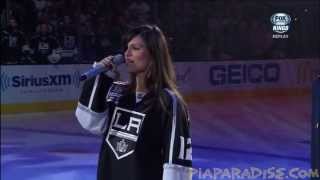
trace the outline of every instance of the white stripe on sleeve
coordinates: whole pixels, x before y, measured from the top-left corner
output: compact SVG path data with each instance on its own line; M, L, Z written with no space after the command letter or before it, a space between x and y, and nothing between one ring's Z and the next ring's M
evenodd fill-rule
M192 180L193 169L191 167L187 167L179 165L173 164L169 164L165 163L163 167L164 169L163 173L163 177L162 180Z
M177 108L177 100L172 91L171 91L167 89L166 90L170 95L172 99L173 103L173 107L172 120L171 137L170 141L170 145L169 160L169 164L172 164L173 154L174 144L175 138L176 124Z
M95 79L93 88L92 92L90 96L89 105L88 103L88 107L90 110L93 102L94 96L96 92L98 83L100 78L100 75L97 75Z
M107 127L108 118L108 110L102 113L97 113L89 109L85 106L79 103L78 104L76 111L76 116L79 122L83 128L89 131L94 134L102 134L106 131Z

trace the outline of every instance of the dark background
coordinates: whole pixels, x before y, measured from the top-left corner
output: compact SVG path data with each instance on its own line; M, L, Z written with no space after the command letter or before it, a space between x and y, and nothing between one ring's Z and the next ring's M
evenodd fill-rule
M283 59L314 58L319 56L319 0L265 0L261 1L245 0L201 0L197 1L185 0L61 0L7 0L1 10L1 64L49 64L53 62L36 60L35 51L36 46L32 47L33 39L39 34L40 24L45 24L48 30L48 35L55 39L58 48L63 49L69 36L73 37L74 42L73 47L76 51L76 55L66 60L57 62L61 64L90 63L107 55L121 52L121 37L129 28L140 24L149 23L158 25L168 36L172 55L175 61L211 61L234 60ZM290 38L284 39L273 39L272 24L269 19L273 14L280 12L290 14L292 20L287 34ZM12 54L6 49L8 45L4 39L4 31L8 29L7 23L13 18L16 20L19 28L21 42L17 47L21 53L16 52ZM33 51L22 50L23 45L29 45Z

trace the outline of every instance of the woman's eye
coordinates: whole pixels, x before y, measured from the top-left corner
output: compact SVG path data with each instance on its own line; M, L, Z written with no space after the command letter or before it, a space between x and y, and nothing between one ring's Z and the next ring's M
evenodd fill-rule
M138 47L132 47L132 49L137 50L141 49Z

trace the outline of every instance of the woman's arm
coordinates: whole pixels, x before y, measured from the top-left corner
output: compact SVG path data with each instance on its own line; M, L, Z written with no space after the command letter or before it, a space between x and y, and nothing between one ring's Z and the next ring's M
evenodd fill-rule
M189 119L188 114L186 114L182 107L183 106L177 97L171 91L167 90L171 98L171 105L170 109L169 118L165 122L165 136L163 141L164 147L164 151L165 159L163 167L163 180L192 180L192 152L190 130L190 123Z
M107 127L108 117L108 110L106 100L108 90L112 84L113 81L114 80L104 74L100 74L94 78L85 81L78 103L76 111L76 116L79 122L83 128L95 134L103 134Z

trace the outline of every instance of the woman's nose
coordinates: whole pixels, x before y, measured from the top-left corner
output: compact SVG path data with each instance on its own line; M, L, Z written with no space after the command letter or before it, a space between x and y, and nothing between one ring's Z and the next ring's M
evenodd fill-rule
M131 56L131 51L130 53L129 47L125 52L125 56L126 58L130 56Z

